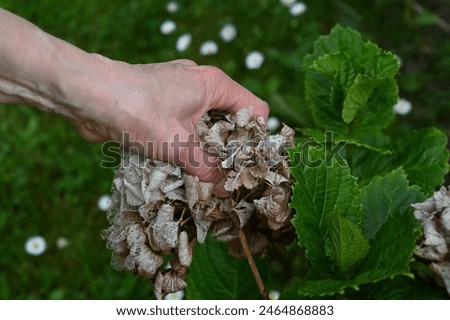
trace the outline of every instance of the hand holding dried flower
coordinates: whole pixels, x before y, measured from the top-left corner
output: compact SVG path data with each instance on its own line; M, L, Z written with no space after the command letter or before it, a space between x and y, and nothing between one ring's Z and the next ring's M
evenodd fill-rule
M124 269L152 279L157 298L182 289L187 285L184 280L191 262L195 242L204 242L208 232L222 242L228 243L230 254L251 259L251 253L265 253L269 243L292 239L291 212L288 205L291 193L291 179L284 147L292 146L294 131L285 125L278 135L269 135L263 117L252 115L252 108L239 110L235 116L219 111L211 111L202 117L197 127L197 134L201 140L201 147L220 158L220 167L226 176L225 189L229 192L226 198L220 198L212 194L214 184L201 182L198 178L188 174L175 165L157 160L145 159L134 154L126 154L114 180L113 209L109 216L112 226L102 233L113 253L113 266L120 270ZM163 256L171 257L169 270L162 268ZM263 286L258 283L261 293L265 294Z
M169 161L185 168L187 172L205 181L218 182L223 178L215 166L204 164L208 155L198 147L195 137L195 126L203 114L211 109L219 109L234 113L246 106L253 105L255 114L267 117L269 108L266 103L235 82L219 69L209 66L199 66L188 60L178 60L164 63L132 65L124 62L111 60L96 54L90 54L66 42L49 35L27 21L0 8L0 32L4 41L0 41L0 102L27 104L62 115L72 122L83 137L91 141L100 141L106 139L122 141L123 133L129 133L130 140L138 142L143 146L143 152L151 158Z

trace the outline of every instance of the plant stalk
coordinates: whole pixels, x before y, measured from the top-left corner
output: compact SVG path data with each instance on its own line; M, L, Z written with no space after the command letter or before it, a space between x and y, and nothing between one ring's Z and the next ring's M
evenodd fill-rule
M245 255L247 259L257 284L260 293L265 300L269 300L268 293L265 289L265 288L264 284L257 267L254 260L251 252L248 246L248 243L246 239L245 234L243 229L240 229L239 235L240 241L241 244Z

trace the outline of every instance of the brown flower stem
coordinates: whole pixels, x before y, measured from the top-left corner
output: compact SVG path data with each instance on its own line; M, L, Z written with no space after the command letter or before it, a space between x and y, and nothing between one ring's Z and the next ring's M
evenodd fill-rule
M268 293L265 289L265 288L264 284L254 260L250 250L248 246L248 243L246 239L245 234L243 229L240 229L239 236L242 247L251 269L257 284L259 291L264 299L269 300Z

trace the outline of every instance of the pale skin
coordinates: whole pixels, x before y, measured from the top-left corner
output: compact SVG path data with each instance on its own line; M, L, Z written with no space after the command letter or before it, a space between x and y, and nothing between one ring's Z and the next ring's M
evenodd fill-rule
M196 123L205 112L212 109L226 110L231 113L235 113L242 108L252 106L255 115L267 118L269 110L267 103L254 95L229 77L221 70L211 66L198 66L195 62L188 60L176 60L162 63L140 64L129 64L125 62L112 60L98 54L88 53L43 31L33 24L11 13L0 8L0 103L10 103L25 104L62 115L72 123L82 137L89 141L95 142L107 140L122 141L123 133L129 133L131 141L138 141L145 146L145 154L153 158L174 162L185 168L187 173L198 176L200 180L217 184L216 193L224 192L220 185L223 175L216 166L206 165L201 160L205 154L198 146L198 142L190 143L188 148L170 149L165 153L160 146L163 141L171 142L176 141L188 141L188 137L194 135ZM198 160L197 165L187 162L193 157Z

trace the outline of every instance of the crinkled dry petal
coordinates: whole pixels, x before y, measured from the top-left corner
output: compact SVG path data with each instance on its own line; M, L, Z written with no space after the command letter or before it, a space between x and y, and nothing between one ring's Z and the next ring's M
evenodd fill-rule
M211 197L214 184L210 183L200 182L197 176L196 177L185 174L183 178L184 179L186 196L186 200L191 211L198 202L206 203Z
M209 130L207 134L204 138L204 141L208 143L217 144L223 147L226 143L230 130L231 132L234 128L234 124L226 121L220 121L213 124L213 125Z
M175 177L171 177L164 181L161 187L161 191L165 194L176 189L180 187L184 184L184 181Z
M254 204L248 202L243 199L234 207L233 211L236 213L240 223L240 228L243 228L248 221L252 215L254 211Z
M238 231L236 228L235 224L232 220L228 219L229 220L221 220L214 224L213 232L212 233L219 241L224 242L228 242L238 237Z
M142 179L142 174L137 168L133 167L126 169L123 173L123 178L131 184L140 184L140 182Z
M193 253L191 244L190 244L188 236L185 230L179 233L178 246L178 257L180 264L186 267L189 267L192 261L192 257Z
M178 242L179 222L173 221L174 215L174 207L168 204L163 204L158 211L155 219L151 222L146 231L148 235L148 240L153 250L156 251L169 252L172 248L176 248Z
M435 192L433 196L421 203L413 204L414 212L415 217L420 221L423 227L423 234L424 236L414 254L426 262L430 262L429 266L435 275L436 281L441 285L446 287L447 291L450 296L450 191L446 187L441 187L439 191Z
M129 254L126 258L124 262L124 266L127 271L136 272L138 275L146 277L153 277L156 273L158 269L164 261L162 257L154 253L144 244L131 246Z
M200 243L204 242L207 235L208 230L212 223L212 221L206 217L205 209L204 205L199 204L194 207L192 212L191 212L196 228L197 241Z
M441 214L440 219L443 230L447 235L448 236L450 236L450 207L447 207Z
M448 294L450 297L450 261L445 261L447 262L435 263L431 263L429 266L431 270L435 273L437 279L437 283L442 286L446 288Z
M289 183L289 181L285 176L272 171L271 171L267 173L264 178L266 182L267 182L272 186L277 186L283 183Z
M184 202L186 202L185 193L184 189L178 188L165 193L165 197L169 200L179 201Z
M124 178L123 182L125 187L125 192L127 203L131 206L137 206L141 205L145 202L143 194L141 189L141 185L139 184L131 184L126 180Z
M437 192L435 192L433 197L435 202L436 210L440 212L441 211L445 208L446 208L450 207L450 191L446 191L448 190L444 187L441 187L439 191Z
M176 292L184 289L188 285L183 279L178 277L177 273L170 270L168 270L163 273L159 272L157 275L154 282L154 289L156 298L160 300L167 294Z
M250 108L246 108L239 110L236 114L236 120L237 126L241 127L245 127L244 128L248 126L250 122L253 117L253 107L248 107Z

